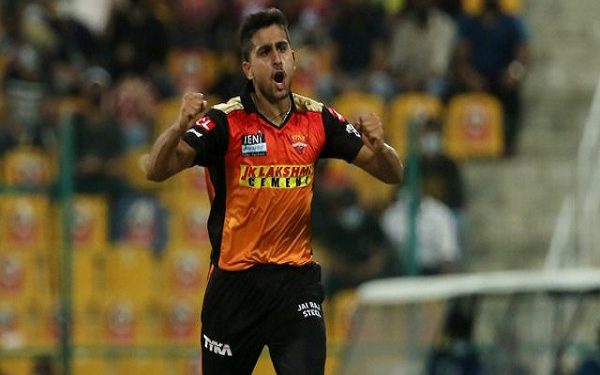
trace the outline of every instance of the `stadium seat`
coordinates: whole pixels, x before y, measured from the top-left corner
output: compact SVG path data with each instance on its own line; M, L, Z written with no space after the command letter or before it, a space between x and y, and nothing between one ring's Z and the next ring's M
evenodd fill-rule
M32 252L38 251L44 251L48 245L49 239L49 228L52 224L49 220L49 203L46 197L31 195L6 195L0 197L0 222L3 223L0 227L0 248L4 250L12 250Z
M4 298L0 298L0 351L11 349L22 349L28 344L27 339L27 323L24 318L26 307L23 303L19 303ZM0 361L1 366L4 361Z
M96 195L79 194L74 196L72 207L72 216L73 227L71 231L71 235L73 250L79 251L92 252L102 251L107 248L109 243L108 234L109 229L108 206L106 198ZM55 224L56 234L55 232L56 243L62 246L62 212L59 208L55 214L58 219Z
M523 10L523 0L500 0L500 5L503 11L515 15L522 14ZM483 0L462 0L462 5L464 12L471 15L478 14L481 12L483 4Z
M110 281L105 279L106 258L113 255L100 252L74 251L72 255L72 295L73 307L75 311L84 311L103 297L106 289L106 283ZM109 261L109 265L114 264Z
M2 182L7 186L11 187L28 188L41 188L46 187L55 180L56 163L54 159L40 148L28 146L19 146L10 150L5 154L3 164Z
M101 375L114 374L111 370L111 364L107 359L98 357L84 356L75 356L73 362L73 375Z
M162 341L172 345L196 345L201 335L200 316L203 292L203 288L185 297L179 296L173 296L164 299L164 303L162 307L162 320L161 325L164 331L164 340Z
M180 93L189 92L206 92L214 83L218 75L218 60L214 53L208 50L175 48L170 50L167 57L167 68L170 75L174 81Z
M207 282L210 265L210 249L201 249L195 246L189 247L171 247L165 254L162 260L162 265L163 269L162 273L163 277L160 284L164 286L165 296L198 296L203 292Z
M159 263L152 254L151 250L146 248L123 245L110 250L105 256L105 273L107 294L112 297L123 298L139 303L143 303L147 302L156 296L160 287L157 281L157 272L159 272Z
M148 356L139 356L141 357L128 358L124 358L117 360L117 370L115 375L129 375L133 374L156 375L167 375L171 374L167 367L167 363L165 359L159 358L155 358Z
M36 290L36 285L35 281L37 268L35 261L34 255L30 253L18 252L10 251L12 252L0 252L0 300L11 300L23 302L32 296Z
M32 373L33 363L31 359L27 358L12 358L8 359L3 359L0 363L0 374L15 375L31 375Z
M123 159L124 164L125 178L129 186L138 191L145 191L154 192L165 187L167 183L162 184L148 180L146 177L144 168L142 163L143 163L146 156L150 151L150 146L139 146L127 150Z
M385 123L386 140L394 147L402 158L407 157L408 147L407 141L408 137L409 125L412 121L419 121L426 118L440 118L442 115L443 106L439 98L430 94L422 93L406 93L394 97L390 102L387 120Z
M349 333L352 317L356 308L357 300L356 289L347 289L339 292L326 301L325 314L329 340L333 344L339 344L345 341Z
M356 122L360 114L369 113L375 113L383 122L385 119L385 104L383 99L377 95L361 92L349 92L338 96L333 102L334 109L351 122ZM345 166L358 192L360 202L363 206L375 208L385 205L391 197L393 186L384 183L377 180L360 169ZM336 169L336 165L345 164L345 162L333 161L332 166Z
M468 93L455 96L449 101L445 123L443 129L444 146L450 156L458 160L482 158L495 158L501 156L503 151L503 122L501 104L498 99L491 95L484 93Z
M182 194L177 197L177 201L173 203L170 217L169 232L172 233L172 240L175 245L191 248L204 249L209 249L211 246L209 241L207 228L206 224L210 213L210 204L205 192L198 197L196 194Z

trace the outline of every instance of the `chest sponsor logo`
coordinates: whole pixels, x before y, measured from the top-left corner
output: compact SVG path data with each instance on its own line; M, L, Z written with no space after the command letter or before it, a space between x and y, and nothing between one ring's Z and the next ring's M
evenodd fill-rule
M267 152L267 146L265 136L262 132L258 131L256 134L248 134L242 135L242 156L265 156Z
M312 301L302 303L298 304L297 312L304 318L315 317L321 318L322 316L321 308L320 304L317 303Z
M299 153L302 154L304 151L308 146L306 142L306 136L302 135L288 135L288 138L292 147Z
M255 188L278 188L285 189L306 187L312 184L314 172L314 165L260 165L256 166L246 165L240 165L240 177L239 182L240 186Z

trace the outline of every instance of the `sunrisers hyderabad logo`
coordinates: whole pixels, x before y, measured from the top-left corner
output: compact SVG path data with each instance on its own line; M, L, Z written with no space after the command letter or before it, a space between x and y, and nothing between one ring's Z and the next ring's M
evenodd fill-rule
M288 137L292 147L299 153L302 154L304 150L308 145L306 142L306 136L302 135L288 135Z
M309 186L312 182L314 173L314 169L313 165L260 165L256 166L246 165L240 165L240 177L239 182L240 186L255 188L297 188Z

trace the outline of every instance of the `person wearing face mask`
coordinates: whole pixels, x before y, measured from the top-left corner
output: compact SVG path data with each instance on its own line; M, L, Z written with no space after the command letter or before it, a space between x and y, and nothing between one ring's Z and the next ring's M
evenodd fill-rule
M408 3L408 10L401 17L395 25L392 32L388 64L396 79L397 86L401 92L412 91L424 91L439 96L444 96L446 88L446 78L456 31L455 23L449 16L435 7L432 0L413 0Z
M511 156L515 154L518 133L520 129L521 106L521 84L524 78L529 57L528 37L525 25L520 19L504 12L501 8L498 0L485 0L483 10L478 16L461 18L458 23L458 41L455 53L454 79L452 91L457 93L467 91L485 91L494 95L502 102L504 119L504 134L505 156Z

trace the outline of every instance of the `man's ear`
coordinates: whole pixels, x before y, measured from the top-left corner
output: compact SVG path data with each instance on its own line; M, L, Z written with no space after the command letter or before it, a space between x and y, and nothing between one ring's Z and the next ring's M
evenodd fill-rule
M242 65L243 72L247 79L252 80L253 78L253 76L250 62L246 61L244 61L243 60Z

